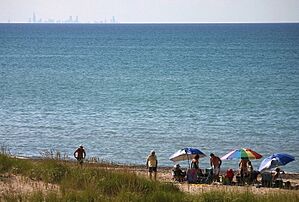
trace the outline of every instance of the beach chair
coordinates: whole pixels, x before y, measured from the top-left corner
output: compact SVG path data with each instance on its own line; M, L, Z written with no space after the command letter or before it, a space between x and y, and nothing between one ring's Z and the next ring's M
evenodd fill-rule
M213 169L211 168L207 168L209 169L205 169L205 172L206 178L204 183L209 184L211 184L213 182L214 178Z
M197 172L197 182L203 184L208 184L212 183L213 179L213 171L209 170L211 169L206 169L204 173L201 172Z
M184 172L180 172L176 170L172 170L172 178L174 181L181 182L185 181L185 179L186 173Z
M258 181L257 178L260 173L259 171L255 171L255 170L251 173L250 178L250 180L251 184L255 184L259 182Z

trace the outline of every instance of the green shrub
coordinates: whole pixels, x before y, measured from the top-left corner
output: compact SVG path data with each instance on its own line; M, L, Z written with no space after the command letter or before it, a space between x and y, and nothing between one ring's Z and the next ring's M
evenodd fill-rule
M279 192L274 194L261 195L259 197L258 196L256 201L271 202L282 202L280 201L287 202L295 202L299 201L299 193L291 192L287 192L281 193Z
M35 192L29 195L28 197L28 201L33 202L41 202L45 200L45 196L44 195L41 191L36 191L38 192Z
M45 171L44 173L46 177L46 182L54 183L58 183L61 182L64 177L68 171L69 170L68 167L57 161L53 160L48 160L41 166L44 171Z
M30 170L29 174L28 174L30 178L36 180L41 180L50 183L58 183L62 181L68 171L69 170L67 166L62 164L61 162L53 160L44 160L44 161L36 163L32 169Z
M14 164L13 160L11 160L13 159L7 156L8 155L0 154L0 172L3 173L7 172L11 170Z
M25 201L23 200L27 197L26 196L19 194L9 193L4 194L0 195L0 201L10 202L23 201Z
M122 191L118 193L117 197L115 197L114 201L125 202L129 201L132 202L143 202L144 200L143 195L139 193L130 192L123 190Z
M145 201L150 202L157 202L161 201L166 202L182 202L187 201L184 194L180 192L175 192L177 193L171 192L167 192L160 190L156 190L156 191L147 196L147 198L145 198Z
M0 173L10 172L16 174L24 174L28 172L32 167L32 163L31 162L27 160L14 158L4 154L0 154Z
M219 191L209 191L211 192L206 192L195 196L196 200L196 201L209 202L277 202L275 201L280 202L282 201L287 202L299 201L298 194L281 192L273 194L269 193L261 194L255 194L249 191L243 192L220 191Z

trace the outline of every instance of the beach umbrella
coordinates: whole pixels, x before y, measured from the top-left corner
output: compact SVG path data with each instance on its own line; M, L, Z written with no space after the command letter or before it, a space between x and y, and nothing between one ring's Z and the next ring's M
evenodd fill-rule
M282 153L276 153L264 159L261 163L259 167L259 171L268 170L281 166L285 165L295 160L296 159L292 156L288 154Z
M248 148L240 148L242 149L237 149L230 152L222 157L221 156L221 160L225 160L238 159L258 159L262 158L262 155Z
M198 154L200 158L207 156L201 151L199 149L188 147L189 148L184 148L179 150L173 154L169 157L170 160L175 162L178 161L188 160L193 158Z

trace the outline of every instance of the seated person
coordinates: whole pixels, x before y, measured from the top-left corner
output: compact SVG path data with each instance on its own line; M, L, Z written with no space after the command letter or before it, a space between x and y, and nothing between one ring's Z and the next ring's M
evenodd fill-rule
M283 188L282 187L283 185L282 174L284 174L284 170L283 172L280 168L276 168L272 176L272 181L275 187Z
M234 173L232 169L228 169L226 172L225 178L225 182L228 184L232 184L233 179L234 175Z
M182 171L182 170L179 164L176 164L172 170L173 179L179 181L179 182L184 181L185 175L186 177L186 172Z
M244 185L244 181L240 172L240 170L236 175L236 181L237 185Z
M265 187L271 187L272 185L272 176L270 172L263 172L261 173L262 179L261 178L262 183L262 186Z
M250 160L248 160L247 165L247 172L246 179L245 179L248 184L252 184L254 181L254 169L252 164Z
M285 184L285 188L288 189L292 189L291 182L290 181L286 181Z
M258 183L258 178L257 180L259 173L260 175L260 172L255 170L254 170L251 175L251 183Z

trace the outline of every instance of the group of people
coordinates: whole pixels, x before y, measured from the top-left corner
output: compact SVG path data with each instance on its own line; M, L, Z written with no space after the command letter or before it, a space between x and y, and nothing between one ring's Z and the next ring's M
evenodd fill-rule
M210 155L210 165L212 169L212 181L219 181L220 168L222 163L222 161L219 157L212 153ZM196 170L197 176L202 176L203 174L203 172L201 168L200 170L199 163L199 156L198 154L192 159L191 164L191 169L192 169Z
M284 171L277 167L274 171L275 172L265 172L261 173L262 180L261 178L262 186L265 187L277 187L282 188L283 186L282 174L284 174ZM289 182L286 182L286 187L290 186Z
M257 175L256 171L254 171L253 167L250 160L244 158L240 160L239 165L239 171L236 177L237 181L244 183L246 178L247 183L251 183L256 179ZM152 150L146 159L146 166L148 170L148 174L150 179L154 178L155 181L157 177L158 160L154 150ZM220 173L220 168L222 164L222 160L217 156L211 152L210 157L210 163L212 174L212 181L220 181L219 175ZM86 152L82 144L75 151L73 155L77 159L78 163L81 167L86 156ZM203 175L203 171L200 169L199 162L199 156L197 153L191 161L191 169L196 172L196 176L200 176ZM182 170L179 164L176 164L172 170L173 174L177 177L178 181L183 181L187 174L186 172ZM232 169L228 169L225 175L223 180L228 184L232 183L234 177L234 173ZM279 167L273 177L274 180L277 181L281 180L280 172Z
M205 175L199 165L199 155L195 155L191 162L190 168L192 168L188 170L194 171L193 173L196 178L194 181L195 182L201 177L207 175L210 177L209 182L216 182L214 181L220 182L220 168L222 164L222 160L217 156L211 152L210 157L210 162L211 170L210 168L211 173L207 174L206 172ZM239 170L236 176L237 183L243 184L248 183L246 184L251 184L257 181L257 177L259 172L254 170L253 166L250 160L246 158L242 158L239 163ZM155 151L151 151L149 156L147 157L146 164L147 169L148 168L149 177L151 180L153 175L155 180L157 176L157 171L158 161L156 156ZM179 164L176 164L172 170L172 173L175 180L180 181L184 181L188 176L188 172L182 170ZM235 176L233 169L228 169L225 174L224 178L222 178L223 183L231 185ZM282 184L282 180L281 175L282 172L278 167L273 174L272 179L275 184Z
M255 171L251 162L248 158L242 158L239 163L239 172L236 177L237 179L237 183L242 184L246 184L244 183L250 184L254 183L257 179L257 176L259 172Z
M152 179L153 174L156 181L157 171L158 161L156 156L155 151L151 151L149 155L146 160L146 166L148 169L148 171L150 179ZM210 163L211 167L213 170L213 179L219 181L220 165L221 167L222 162L220 158L212 153L210 155ZM197 153L191 161L191 169L195 170L197 176L201 175L203 173L199 166L199 156ZM173 167L175 168L172 170L175 176L177 176L178 180L182 179L186 176L186 172L185 172L181 169L179 164L177 164Z

